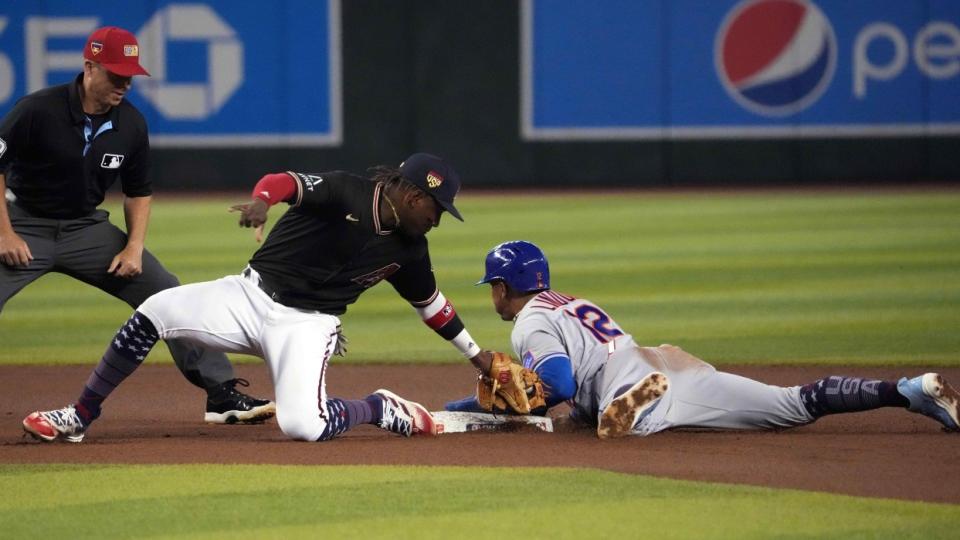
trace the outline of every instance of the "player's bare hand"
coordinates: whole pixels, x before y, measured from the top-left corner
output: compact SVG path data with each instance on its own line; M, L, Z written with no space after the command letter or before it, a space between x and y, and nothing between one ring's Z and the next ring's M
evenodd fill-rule
M493 360L493 353L487 350L483 350L469 360L482 374L486 374L489 372L491 364Z
M108 272L122 278L130 278L138 276L142 273L142 248L128 245L112 259L110 266L108 268Z
M231 206L229 212L241 212L239 222L240 227L259 227L266 223L269 206L265 201L259 198L254 198L249 202Z
M248 228L251 227L255 228L255 235L257 243L262 240L264 223L266 223L269 206L266 202L259 198L254 198L250 202L234 205L229 208L229 212L240 212L239 226Z
M12 266L27 267L33 259L32 253L24 240L14 232L4 234L0 234L0 262L7 266Z

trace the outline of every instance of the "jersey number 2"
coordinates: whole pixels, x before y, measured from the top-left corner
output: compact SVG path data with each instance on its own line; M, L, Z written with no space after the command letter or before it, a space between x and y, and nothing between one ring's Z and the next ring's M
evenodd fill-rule
M608 315L598 308L594 306L585 304L576 308L574 312L575 316L579 319L580 323L592 333L594 337L602 343L606 343L619 336L623 335L623 332L611 325L612 323Z

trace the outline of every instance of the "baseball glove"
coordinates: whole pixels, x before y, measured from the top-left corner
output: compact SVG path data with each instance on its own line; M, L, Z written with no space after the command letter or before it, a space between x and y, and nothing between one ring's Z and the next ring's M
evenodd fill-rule
M510 356L504 353L492 352L493 358L488 373L479 375L477 386L477 400L484 411L504 411L519 414L530 414L531 410L546 406L542 382L537 373L513 362Z

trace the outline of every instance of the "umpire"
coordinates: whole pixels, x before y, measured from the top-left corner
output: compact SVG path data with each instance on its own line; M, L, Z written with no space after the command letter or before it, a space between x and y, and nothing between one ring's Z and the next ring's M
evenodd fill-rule
M0 123L0 191L6 194L6 204L0 204L0 312L10 297L47 272L60 272L101 289L135 308L153 294L180 284L144 246L150 212L152 188L147 176L149 144L146 122L140 112L124 98L135 75L150 75L139 63L139 45L133 34L115 26L95 30L88 39L83 52L83 71L73 82L40 90L21 99ZM192 384L205 389L208 395L205 421L213 423L255 422L274 416L274 403L254 398L235 389L248 382L233 377L233 368L224 354L211 352L175 340L167 344L178 367ZM126 234L108 221L108 212L97 208L104 200L106 190L119 178L122 186Z

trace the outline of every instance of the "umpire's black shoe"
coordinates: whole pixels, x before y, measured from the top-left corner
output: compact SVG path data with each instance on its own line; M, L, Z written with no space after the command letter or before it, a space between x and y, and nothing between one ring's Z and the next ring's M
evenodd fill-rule
M205 422L213 424L256 423L261 423L275 416L276 407L274 402L255 398L235 389L238 384L245 387L250 385L248 381L240 378L227 381L208 391L208 396L205 417Z

